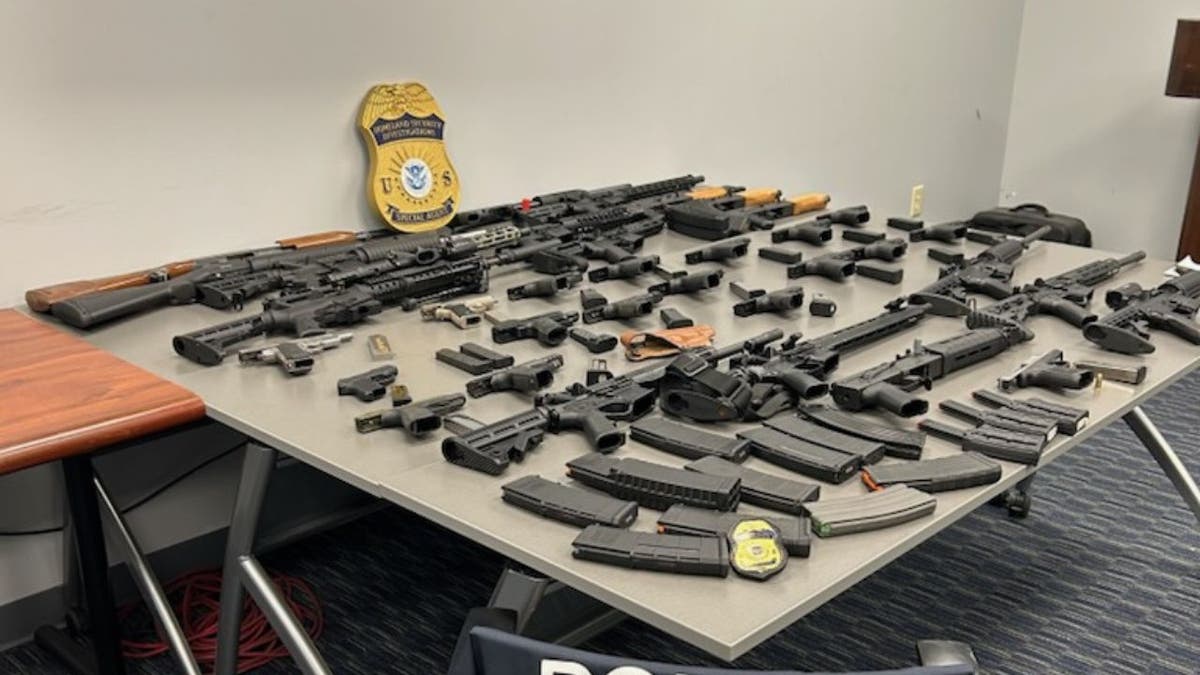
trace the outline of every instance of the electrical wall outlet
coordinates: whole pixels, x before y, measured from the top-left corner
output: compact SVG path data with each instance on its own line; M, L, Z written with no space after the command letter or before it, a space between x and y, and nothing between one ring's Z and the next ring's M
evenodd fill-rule
M924 191L924 185L920 184L912 187L910 199L909 217L913 218L921 216L923 211Z

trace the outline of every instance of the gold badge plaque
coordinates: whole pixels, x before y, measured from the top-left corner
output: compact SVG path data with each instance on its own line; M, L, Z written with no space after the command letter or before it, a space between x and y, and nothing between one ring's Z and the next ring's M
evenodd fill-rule
M460 188L457 175L446 152L444 141L445 120L439 106L423 84L413 82L397 84L383 84L372 87L364 99L358 125L369 150L368 198L389 225L403 232L421 232L436 229L448 223L454 215L460 199Z

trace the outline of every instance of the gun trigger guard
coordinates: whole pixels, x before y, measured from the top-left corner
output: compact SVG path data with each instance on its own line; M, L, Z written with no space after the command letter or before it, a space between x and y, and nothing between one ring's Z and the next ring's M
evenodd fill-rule
M625 348L627 360L636 361L673 356L689 349L711 346L715 331L710 325L698 325L688 327L650 331L626 331L620 335L620 341Z

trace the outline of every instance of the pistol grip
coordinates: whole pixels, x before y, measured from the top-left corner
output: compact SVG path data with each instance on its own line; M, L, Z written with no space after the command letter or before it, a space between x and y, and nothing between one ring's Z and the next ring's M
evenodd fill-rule
M1097 320L1097 316L1088 309L1065 298L1053 298L1042 301L1041 306L1042 311L1057 317L1076 327L1082 327Z
M1193 344L1200 344L1200 327L1194 322L1182 317L1176 316L1168 316L1163 318L1162 323L1164 329Z

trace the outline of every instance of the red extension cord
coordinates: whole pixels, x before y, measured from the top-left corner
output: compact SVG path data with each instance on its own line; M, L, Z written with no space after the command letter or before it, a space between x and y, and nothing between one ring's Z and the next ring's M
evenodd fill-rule
M164 589L180 623L190 648L201 667L211 671L215 662L221 581L221 573L217 569L189 573L169 583ZM243 618L239 637L237 673L243 673L263 666L273 660L290 656L264 615L247 594L244 603ZM271 572L270 576L290 609L312 639L318 638L323 631L323 615L316 594L306 582L298 578ZM169 652L169 645L157 633L153 639L122 640L122 651L125 658L144 659ZM123 606L117 615L123 621L144 605L139 601Z

